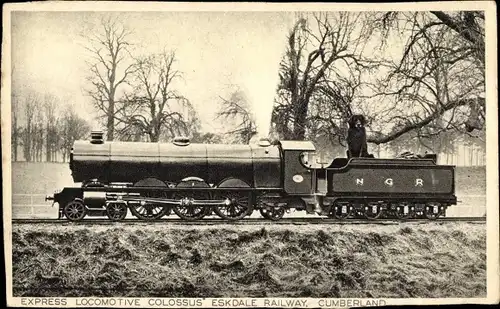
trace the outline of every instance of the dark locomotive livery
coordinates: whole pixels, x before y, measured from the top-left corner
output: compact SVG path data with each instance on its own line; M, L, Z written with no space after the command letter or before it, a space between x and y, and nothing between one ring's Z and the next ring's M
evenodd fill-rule
M82 183L81 187L68 187L48 198L59 204L59 217L77 221L87 216L105 216L116 221L124 219L129 211L137 218L145 220L155 220L175 213L178 217L188 220L198 220L213 214L228 220L242 219L257 210L267 219L279 220L288 209L304 210L309 214L314 213L340 219L351 217L408 219L418 217L433 219L445 215L447 207L456 203L454 180L454 166L437 165L435 155L409 159L353 158L336 158L326 167L316 164L315 146L310 141L282 141L271 144L268 140L253 145L193 144L187 139L180 138L171 143L104 142L102 132L92 132L91 141L75 141L70 158L70 168L75 182Z

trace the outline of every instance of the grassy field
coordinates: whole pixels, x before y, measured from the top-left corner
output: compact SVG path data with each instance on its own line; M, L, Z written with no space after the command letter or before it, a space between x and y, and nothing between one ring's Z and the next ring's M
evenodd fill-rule
M49 194L66 186L72 186L74 185L68 163L49 163L45 162L41 163L15 162L12 165L12 190L14 194Z
M136 225L122 227L110 226L49 226L21 225L13 227L13 296L81 296L178 297L432 297L486 297L486 238L484 224L460 223L436 223L425 225L407 223L402 225L371 226L368 232L365 226L283 226L261 227L256 226L216 228L212 227L179 227Z
M486 169L484 166L480 167L472 166L470 167L457 167L455 176L456 180L455 184L456 188L456 192L458 196L463 195L486 195Z

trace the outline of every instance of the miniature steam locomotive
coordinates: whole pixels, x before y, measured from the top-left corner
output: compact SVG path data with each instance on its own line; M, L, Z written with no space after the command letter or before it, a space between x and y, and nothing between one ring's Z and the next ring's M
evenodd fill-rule
M281 141L274 143L264 140L255 145L195 144L184 138L177 138L171 143L104 142L102 132L92 131L90 141L74 141L69 163L73 179L82 186L68 187L48 198L59 205L59 217L74 221L82 220L85 216L106 216L115 222L124 219L129 211L137 218L145 220L156 220L174 213L182 219L195 220L214 214L226 220L242 219L257 210L267 219L279 220L287 210L295 209L339 219L351 217L361 217L369 219L386 218L407 219L417 217L432 219L445 215L447 207L456 203L454 180L454 166L437 165L435 154L413 159L351 158L336 158L326 166L316 163L315 146L310 141Z

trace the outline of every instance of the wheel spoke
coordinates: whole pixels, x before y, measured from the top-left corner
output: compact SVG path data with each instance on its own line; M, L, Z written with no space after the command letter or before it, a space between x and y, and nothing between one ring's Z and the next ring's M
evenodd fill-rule
M148 204L144 205L136 204L135 205L131 205L130 209L134 216L135 216L140 219L147 220L154 220L159 219L165 214L166 210L166 209L163 205L155 204Z
M206 215L206 210L204 206L188 204L186 205L177 205L173 207L173 211L182 219L189 220L196 220L201 219ZM188 192L179 192L174 194L174 198L180 200L184 200L186 199L190 201L192 200L209 199L208 193L187 191ZM194 180L187 180L189 181L184 181L177 184L176 187L183 188L194 188L192 187L201 188L209 188L210 186L206 183L202 181Z

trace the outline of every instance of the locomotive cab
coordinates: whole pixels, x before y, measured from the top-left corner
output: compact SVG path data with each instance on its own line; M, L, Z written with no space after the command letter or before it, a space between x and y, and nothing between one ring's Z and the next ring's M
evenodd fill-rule
M281 147L283 152L284 180L283 178L284 186L284 190L287 194L298 195L311 195L313 191L312 162L315 162L312 159L316 150L312 142L306 141L280 141Z

